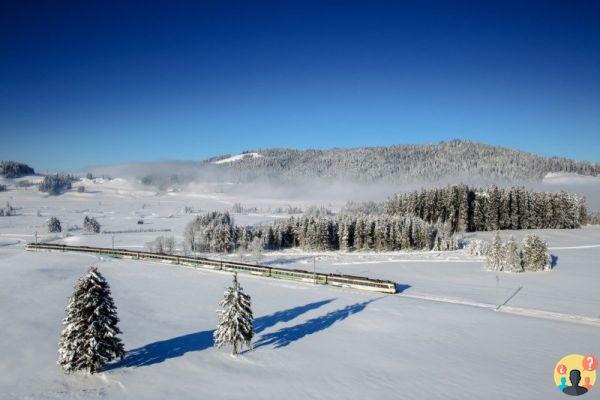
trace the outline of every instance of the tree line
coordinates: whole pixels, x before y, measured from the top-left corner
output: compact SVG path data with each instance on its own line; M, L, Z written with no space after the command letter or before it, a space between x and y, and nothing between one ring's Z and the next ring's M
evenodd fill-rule
M577 228L587 223L587 210L584 198L578 198L576 194L562 191L554 193L530 191L521 186L503 188L493 185L486 188L473 188L463 184L448 186L444 188L429 189L394 195L384 205L385 213L392 215L409 215L416 216L430 223L449 223L453 232L476 231L491 231L509 229L544 229L548 228L569 229Z
M72 183L78 180L75 176L68 174L58 174L53 175L46 175L43 180L39 183L38 188L40 192L44 192L50 195L58 195L72 188Z
M307 215L278 220L271 223L252 226L237 226L228 212L219 212L215 211L197 217L187 225L184 231L184 250L194 252L230 252L238 249L249 250L258 240L263 249L272 250L299 247L308 250L373 250L377 251L449 249L456 248L456 241L447 223L439 227L414 216L381 215L377 216L363 215L342 215L335 217Z
M4 176L6 178L17 178L28 175L34 175L35 173L34 169L25 164L13 161L0 161L0 176Z

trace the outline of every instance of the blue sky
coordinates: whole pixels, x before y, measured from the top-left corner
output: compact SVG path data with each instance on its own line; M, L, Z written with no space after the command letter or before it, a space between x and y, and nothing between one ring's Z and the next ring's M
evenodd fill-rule
M508 2L350 2L292 2L200 2L78 2L0 2L0 158L25 161L39 170L79 170L87 165L171 159L193 160L250 149L273 147L315 148L373 146L406 143L427 143L460 138L513 147L545 155L557 155L600 162L600 7L598 2Z

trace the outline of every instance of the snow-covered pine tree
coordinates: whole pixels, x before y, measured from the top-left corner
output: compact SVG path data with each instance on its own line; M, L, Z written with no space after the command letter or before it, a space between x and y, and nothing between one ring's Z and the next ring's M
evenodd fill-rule
M214 339L216 347L220 348L226 345L232 345L232 355L237 355L242 345L252 349L251 341L254 335L253 328L253 316L251 308L251 300L250 296L243 292L242 288L239 284L237 278L237 273L234 273L232 285L225 291L224 297L219 304L221 308L218 312L219 323L214 333Z
M58 233L62 231L61 225L59 220L55 217L51 217L47 222L48 230L49 233Z
M486 226L488 231L492 231L500 229L499 221L500 209L500 204L501 196L500 191L498 187L493 185L487 189L488 194L487 211L485 218L486 220Z
M96 233L100 233L100 225L97 220L93 217L84 216L83 228L85 232Z
M551 270L551 258L549 254L546 242L534 234L530 234L525 239L523 248L524 266L525 271L531 271L533 272Z
M580 226L584 226L588 224L588 217L586 201L585 197L581 197L583 198L578 199L577 208L578 221Z
M474 196L473 216L473 220L472 224L475 231L485 231L487 222L486 223L487 205L487 194L484 192L477 192Z
M59 356L58 363L68 374L80 370L85 370L91 373L95 373L107 363L117 358L123 358L125 353L124 347L117 335L121 333L118 324L117 310L111 295L109 284L95 267L91 267L85 275L78 280L66 310L66 317L63 321L64 328L59 341Z
M338 246L339 250L344 251L348 251L350 247L349 244L349 236L348 221L345 219L338 219L338 237L339 241Z
M469 201L468 196L469 196L467 187L463 183L459 187L459 205L457 226L456 230L459 232L466 232L469 228Z
M500 271L503 269L504 247L500 236L497 231L495 235L487 254L486 265L488 270L493 271Z
M258 264L262 258L262 257L264 246L263 242L261 238L255 235L250 245L250 249L253 257Z
M523 269L521 257L521 252L518 244L514 236L512 234L504 247L504 271L509 272L523 272Z
M500 189L499 203L498 220L498 225L499 229L510 229L511 225L510 212L510 199L509 192L505 189Z

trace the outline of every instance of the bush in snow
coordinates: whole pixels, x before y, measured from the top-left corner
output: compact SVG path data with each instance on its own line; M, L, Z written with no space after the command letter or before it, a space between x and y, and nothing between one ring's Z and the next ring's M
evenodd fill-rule
M91 217L85 216L83 223L83 230L86 232L95 233L99 233L100 231L100 225L97 220L93 217Z
M229 252L233 250L235 246L234 237L235 239L235 231L233 221L228 212L219 212L215 211L197 217L185 227L184 234L184 245L187 250L205 252Z
M55 217L51 217L47 222L48 230L49 233L57 233L62 231L62 229L60 221Z
M237 274L234 273L232 285L226 291L224 297L219 304L218 317L219 322L214 334L215 347L220 348L227 345L232 345L232 354L237 355L242 345L252 349L251 341L254 335L253 328L253 314L251 308L251 300L250 296L244 293L237 280Z
M309 206L304 213L305 216L320 217L327 217L332 216L335 214L330 210L328 209L323 206L319 207L315 206Z
M504 247L500 236L497 231L487 253L486 264L487 269L491 271L500 271L503 269L504 253Z
M0 192L6 191L7 190L7 186L5 185L0 184Z
M27 188L35 185L34 183L28 180L21 180L23 181L18 181L16 184L17 187L22 188Z
M87 173L86 175L86 179L91 180L93 179L93 174L91 173Z
M253 258L255 259L257 263L261 261L264 245L260 237L254 237L250 245L250 247L252 254Z
M58 364L68 373L83 370L94 373L101 369L104 365L116 358L122 359L125 353L123 344L117 335L121 333L118 324L117 310L112 298L109 285L95 267L91 267L86 274L78 280L66 310L66 317L63 322L64 329L62 331L59 343L59 355Z
M468 254L474 256L485 256L490 248L490 243L487 241L479 239L473 239L468 241L464 247Z
M551 258L545 241L544 241L536 235L530 234L525 238L523 246L524 267L525 271L545 271L551 269Z
M588 213L587 218L587 223L591 225L600 225L600 211L592 211Z
M433 246L432 250L437 251L450 251L457 250L459 245L460 239L458 235L453 233L451 229L450 224L446 222L442 226L435 230L433 242Z
M61 174L57 174L55 175L51 175L45 176L43 181L39 183L38 187L40 192L45 192L51 195L57 195L68 190L72 188L72 182L76 180L73 176L69 175Z
M77 188L77 192L80 193L84 193L85 191L85 187L83 186L78 186Z
M504 247L504 254L503 271L508 272L523 272L522 260L521 255L521 251L518 243L512 234Z
M5 207L1 208L0 209L0 216L11 216L15 215L15 209L7 202Z
M172 255L175 251L175 240L173 236L167 237L163 236L159 236L153 241L147 244L149 251L152 252L162 254L167 254Z
M231 209L231 212L234 213L246 214L251 213L256 213L259 211L258 208L254 207L246 207L241 204L242 203L237 202L235 203L234 203Z

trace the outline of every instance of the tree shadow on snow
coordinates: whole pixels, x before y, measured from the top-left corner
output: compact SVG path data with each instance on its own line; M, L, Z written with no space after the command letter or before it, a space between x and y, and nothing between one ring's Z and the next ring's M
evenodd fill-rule
M279 258L275 258L271 260L266 260L261 263L264 265L276 265L274 266L281 265L294 264L298 263L302 261L309 260L312 265L312 257L304 256L299 256L297 257L293 257L289 258L283 257Z
M254 344L254 349L268 345L272 345L276 348L284 347L304 337L318 332L327 329L337 322L345 319L352 315L363 311L367 305L380 298L376 298L365 302L357 303L347 306L344 308L333 311L320 317L314 318L300 324L290 327L283 328L275 332L262 335L260 339Z
M272 326L280 322L289 322L300 315L312 310L318 308L331 302L336 299L329 299L311 303L286 310L277 312L273 314L257 318L253 321L253 329L255 334L259 333Z
M153 342L142 347L128 351L124 359L108 365L104 369L105 371L125 367L139 367L157 364L169 359L180 357L189 352L201 351L214 346L213 334L215 330L208 330L193 333L160 341ZM273 314L254 319L254 332L258 333L280 322L288 322L300 315L309 311L320 307L333 301L335 299L329 299L311 303L305 305L277 312Z
M139 348L128 351L124 359L109 365L104 370L110 370L125 367L138 367L151 365L163 362L168 359L176 358L182 356L188 352L201 351L213 346L213 334L214 330L207 330L151 343Z

